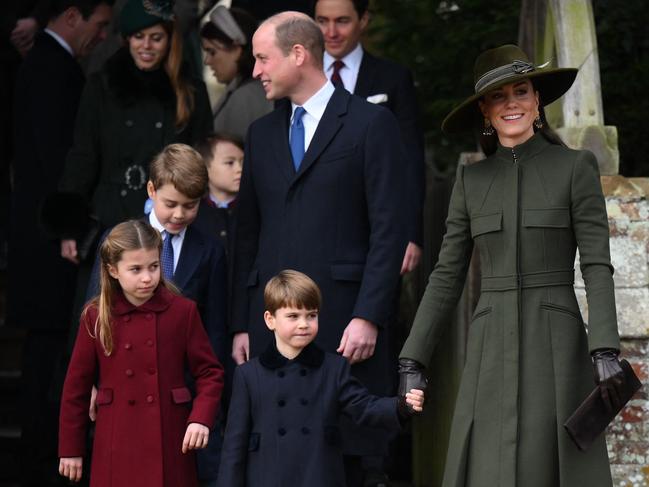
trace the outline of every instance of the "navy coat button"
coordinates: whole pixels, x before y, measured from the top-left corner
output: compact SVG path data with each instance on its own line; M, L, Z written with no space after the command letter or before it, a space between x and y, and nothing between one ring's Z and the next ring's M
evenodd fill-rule
M146 398L147 403L152 403L154 402L154 398L153 395L147 395Z
M308 400L304 398L300 399L300 404L304 406L306 406L308 404Z
M279 376L277 377L283 378L285 375L284 371L278 371L277 375Z
M302 426L301 431L304 435L308 435L310 432L309 428L305 427L303 427Z
M135 400L133 399L129 399L128 402L128 404L132 406L135 405Z
M131 369L127 369L125 372L127 377L133 377L134 375L134 371Z
M286 401L282 399L278 400L278 406L280 407L284 407L286 405Z
M279 436L284 436L286 434L286 430L283 428L279 428L278 431Z
M307 370L305 369L301 369L300 371L300 375L304 377L305 376L307 375Z

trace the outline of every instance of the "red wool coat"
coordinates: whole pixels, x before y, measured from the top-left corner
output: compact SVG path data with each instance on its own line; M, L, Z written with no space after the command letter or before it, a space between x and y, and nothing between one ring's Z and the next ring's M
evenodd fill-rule
M223 370L213 353L194 303L161 287L149 301L137 307L129 303L120 292L115 298L113 309L113 352L109 357L105 355L99 341L93 338L96 309L91 309L81 323L65 381L61 406L59 436L59 457L84 456L91 387L98 383L96 426L92 459L91 487L121 487L136 484L140 487L187 487L197 485L194 453L182 454L181 449L187 423L194 422L212 427L220 400L223 383ZM193 400L185 382L185 369L195 378L196 396Z

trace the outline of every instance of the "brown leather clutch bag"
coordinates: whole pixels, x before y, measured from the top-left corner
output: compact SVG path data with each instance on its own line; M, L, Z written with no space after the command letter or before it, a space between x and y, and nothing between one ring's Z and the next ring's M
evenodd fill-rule
M607 426L632 397L641 387L641 383L635 374L630 364L625 360L621 360L620 364L625 375L625 379L624 392L621 398L622 404L618 410L612 411L608 411L601 397L599 389L595 388L563 425L569 435L578 448L582 451L586 451L600 434L605 430Z

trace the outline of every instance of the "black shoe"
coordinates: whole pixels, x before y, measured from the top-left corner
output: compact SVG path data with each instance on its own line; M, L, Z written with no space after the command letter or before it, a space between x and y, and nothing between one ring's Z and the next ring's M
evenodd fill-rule
M364 478L363 487L390 487L391 484L387 475L383 471L375 469L365 470Z

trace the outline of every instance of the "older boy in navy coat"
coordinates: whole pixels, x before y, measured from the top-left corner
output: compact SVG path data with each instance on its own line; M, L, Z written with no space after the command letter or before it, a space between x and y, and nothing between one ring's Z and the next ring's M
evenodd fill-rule
M341 356L323 351L313 343L318 331L318 313L321 303L319 287L308 276L293 270L284 270L270 280L264 290L265 322L276 338L261 355L238 367L235 372L233 392L219 471L218 487L260 486L271 487L329 487L346 485L338 421L341 413L350 417L353 422L395 433L409 414L407 404L416 412L422 411L424 392L413 388L402 401L394 397L374 397L351 375L349 363Z

